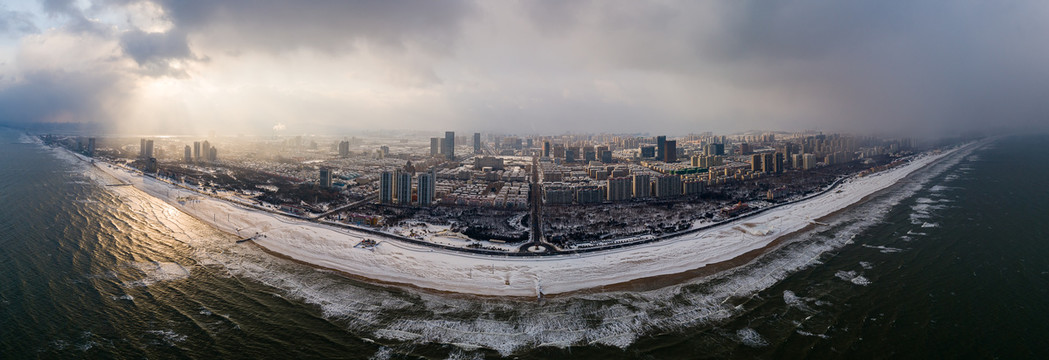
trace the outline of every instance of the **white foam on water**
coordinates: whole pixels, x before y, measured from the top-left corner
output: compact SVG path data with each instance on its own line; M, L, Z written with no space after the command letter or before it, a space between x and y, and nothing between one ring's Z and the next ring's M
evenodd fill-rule
M868 279L860 275L855 271L839 271L834 275L840 279L841 279L857 285L867 286L871 283Z
M460 349L454 349L449 355L447 359L450 360L483 360L484 358L483 354L478 352L467 352Z
M738 341L744 345L755 348L764 347L769 345L768 341L763 337L755 330L751 328L745 328L737 330L736 334Z
M789 307L793 307L807 312L813 312L813 309L806 304L810 299L800 297L790 290L786 290L783 294L783 300Z
M939 227L939 225L938 223L934 223L924 222L921 227L924 228L932 228Z
M895 253L903 251L903 249L883 246L876 246L865 244L861 245L866 248L877 249L879 249L881 253Z
M39 137L33 136L28 135L28 134L23 133L19 135L18 143L25 144L43 144L42 140Z
M866 270L869 270L873 268L873 265L869 262L868 262L863 261L859 262L859 265Z
M149 286L160 282L173 281L185 279L190 276L190 270L176 263L170 262L135 262L128 265L138 270L144 274L142 278L134 281L126 282L126 286Z
M114 300L122 300L133 301L134 299L134 297L130 295L126 294L125 295L119 296L112 296L110 297Z
M871 284L871 283L868 279L863 276L856 276L849 281L853 283L854 284L864 286Z
M184 341L188 338L188 336L177 333L172 330L167 329L163 330L150 330L145 332L153 335L158 336L163 343L169 346L173 346L177 343Z
M828 339L831 337L825 334L814 334L810 332L804 331L799 329L799 330L795 331L800 335L814 337L818 337L822 339Z
M385 346L381 346L369 359L374 360L387 360L391 359L393 353L391 348Z

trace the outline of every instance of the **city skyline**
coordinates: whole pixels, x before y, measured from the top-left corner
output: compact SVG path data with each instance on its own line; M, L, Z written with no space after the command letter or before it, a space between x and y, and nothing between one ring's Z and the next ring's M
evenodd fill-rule
M1049 11L1046 3L1022 2L1006 6L976 2L941 4L877 3L830 4L808 1L761 6L744 2L597 3L371 2L252 3L240 1L16 1L0 6L0 104L5 110L0 123L15 126L50 123L88 124L108 132L128 134L252 134L414 129L531 134L592 131L682 134L695 131L735 132L756 129L899 134L928 134L983 130L1045 129L1047 106L1038 96L1049 86L1043 68L1049 49L1038 40L1049 28L1042 19Z

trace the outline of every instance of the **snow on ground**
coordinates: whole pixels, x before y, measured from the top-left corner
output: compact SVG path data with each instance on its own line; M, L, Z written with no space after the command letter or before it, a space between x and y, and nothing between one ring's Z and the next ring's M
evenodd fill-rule
M419 221L407 221L404 224L385 228L383 231L436 244L463 247L473 244L480 246L482 243L458 232L452 231L450 225L440 225ZM482 245L490 249L497 249L505 251L516 251L520 245L506 244L495 242L486 242Z
M246 208L213 198L201 197L199 201L179 203L177 198L197 195L159 180L134 174L124 169L102 165L98 168L226 232L247 236L264 234L254 242L272 251L308 263L382 281L407 284L437 290L495 296L536 296L537 289L553 294L585 289L659 275L674 274L729 260L749 251L762 248L780 236L802 229L813 221L856 203L865 197L894 184L909 174L947 155L949 151L941 154L929 154L915 158L907 164L879 173L847 180L836 190L802 202L768 211L745 220L750 226L734 222L689 235L652 243L592 253L523 258L464 253L405 243L359 232L291 218ZM373 251L353 247L366 237L382 241Z

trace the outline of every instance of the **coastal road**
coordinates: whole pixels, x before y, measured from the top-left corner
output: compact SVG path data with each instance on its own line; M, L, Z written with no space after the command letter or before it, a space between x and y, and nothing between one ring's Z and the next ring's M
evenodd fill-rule
M365 197L364 199L345 205L339 207L319 214L309 218L312 219L320 219L337 212L357 207L371 202L378 198L378 192L373 192Z
M532 171L530 182L530 197L531 243L526 247L531 248L542 248L549 252L555 252L556 248L550 244L545 243L543 235L542 224L542 188L539 180L538 157L533 156ZM527 251L525 248L521 250Z

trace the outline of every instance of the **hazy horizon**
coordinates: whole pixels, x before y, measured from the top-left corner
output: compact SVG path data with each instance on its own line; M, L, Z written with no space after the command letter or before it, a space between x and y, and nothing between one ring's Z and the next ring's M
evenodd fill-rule
M807 130L886 135L949 135L973 131L1047 130L1049 106L1041 97L1049 88L1049 47L1042 39L1049 30L1049 3L1030 1L1003 4L973 1L936 3L799 1L784 3L737 1L589 2L372 1L262 2L239 0L215 1L47 0L4 2L0 12L0 124L17 127L68 126L115 134L232 135L294 134L350 134L371 131L443 131L527 134L599 133L682 134L710 131L722 134L759 130L798 132Z

